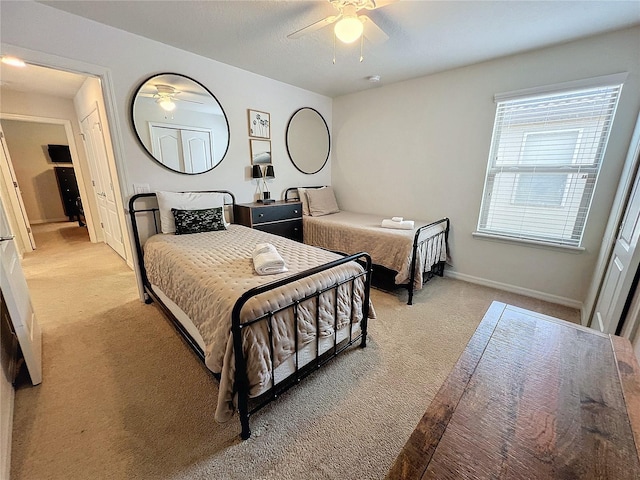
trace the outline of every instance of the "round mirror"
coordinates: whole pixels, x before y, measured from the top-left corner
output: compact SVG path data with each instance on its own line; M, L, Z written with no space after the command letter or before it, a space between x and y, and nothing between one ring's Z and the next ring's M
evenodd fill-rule
M313 108L305 107L296 111L290 119L287 127L286 138L287 151L292 162L297 169L306 174L314 174L321 170L328 160L330 149L330 138L328 126L320 113Z
M212 93L197 81L179 74L167 73L153 76L142 83L135 93L132 103L131 114L133 126L139 141L150 156L163 166L176 172L187 174L198 174L211 170L221 162L227 151L229 143L229 128L226 116L220 104Z

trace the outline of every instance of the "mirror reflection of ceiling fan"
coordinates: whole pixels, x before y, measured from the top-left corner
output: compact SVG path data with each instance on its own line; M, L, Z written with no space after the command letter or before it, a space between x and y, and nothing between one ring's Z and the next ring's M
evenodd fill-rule
M332 24L334 24L334 36L344 43L352 43L359 39L364 35L371 43L376 44L382 43L389 38L386 33L371 20L371 18L363 14L357 14L362 10L374 10L399 1L400 0L328 0L338 12L288 35L287 38L294 39Z
M153 85L157 91L157 93L142 93L141 96L153 98L160 107L167 111L173 111L176 107L176 101L202 104L203 102L196 101L178 97L182 92L170 85L160 84Z

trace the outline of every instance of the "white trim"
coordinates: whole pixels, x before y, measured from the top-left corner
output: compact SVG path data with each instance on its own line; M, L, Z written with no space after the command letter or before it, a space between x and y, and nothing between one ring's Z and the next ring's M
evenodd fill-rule
M497 241L499 242L520 244L542 248L563 250L569 253L579 254L586 250L584 247L581 247L569 245L556 244L548 242L524 239L520 238L499 235L497 234L491 234L474 231L471 236L485 240Z
M577 90L589 88L610 86L623 84L628 75L628 71L620 73L584 79L572 81L549 85L535 87L496 94L494 96L494 101L497 103L529 96L542 95L552 92L556 93L564 91Z
M577 300L558 296L534 290L494 281L473 276L445 269L445 276L454 279L465 281L471 283L485 286L542 300L550 303L557 304L580 310L582 309L582 302Z

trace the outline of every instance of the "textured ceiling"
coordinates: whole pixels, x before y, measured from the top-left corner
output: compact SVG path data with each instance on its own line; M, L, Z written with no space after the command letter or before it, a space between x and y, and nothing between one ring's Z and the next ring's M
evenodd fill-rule
M334 62L332 26L308 34L298 39L288 39L287 35L336 12L327 0L291 1L70 1L56 0L41 3L293 85L333 97L373 87L366 77L380 74L382 84L386 84L631 26L640 24L640 1L433 1L403 0L366 13L389 35L389 40L379 46L364 42L364 60L359 63L360 43L348 46L337 42Z

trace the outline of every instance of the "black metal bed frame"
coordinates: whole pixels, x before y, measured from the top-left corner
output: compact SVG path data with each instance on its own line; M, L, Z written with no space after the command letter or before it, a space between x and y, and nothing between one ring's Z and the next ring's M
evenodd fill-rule
M234 345L235 373L234 391L238 394L237 406L241 425L241 439L248 439L251 434L249 423L250 416L277 398L283 393L345 350L359 341L361 349L366 347L372 266L371 258L365 251L347 256L305 271L248 290L237 300L233 308L231 331ZM294 315L293 325L295 352L295 370L283 380L275 383L275 369L271 361L271 387L256 398L250 399L246 360L244 355L242 334L243 330L259 322L266 322L269 341L270 355L273 360L274 347L272 331L273 315L292 307ZM241 315L244 306L251 298L307 277L352 261L356 261L364 266L364 270L360 273L337 283L309 294L256 318L243 321ZM334 311L334 346L321 355L319 346L320 336L316 333L316 357L301 367L299 361L298 330L298 306L306 301L316 297L316 310L315 314L316 332L320 331L319 320L320 296L332 290L335 292ZM144 264L143 250L137 218L138 214L152 215L155 233L159 232L157 213L159 207L136 208L136 201L146 197L156 197L155 193L136 194L128 202L141 277L143 283L145 303L155 301L186 342L204 363L205 358L204 353L193 337L153 290L147 276ZM351 282L351 298L350 319L348 337L338 343L337 314L338 304L337 300L338 288ZM363 276L364 292L359 335L353 336L354 315L355 281ZM224 190L207 191L206 193L224 193L230 197L231 202L225 201L225 206L235 206L235 197L231 192ZM221 374L211 373L219 380Z
M416 259L418 250L422 244L431 240L436 239L443 235L445 239L445 245L448 251L448 240L450 225L450 219L446 217L418 228L415 233L412 247L411 266L409 282L405 284L393 284L398 288L406 288L408 291L408 299L407 304L411 306L413 302L415 277L417 273L416 268ZM432 265L422 264L423 284L435 275L443 277L444 271L445 261L439 261ZM420 241L421 233L425 230L441 223L445 223L445 227L444 231L434 236L425 238ZM292 187L285 190L284 199L288 201L295 199L299 200L298 187ZM379 272L384 276L387 271L386 275L394 275L398 272L374 263L375 267L374 271ZM304 188L322 188L322 186L301 187ZM440 257L440 251L437 256Z

